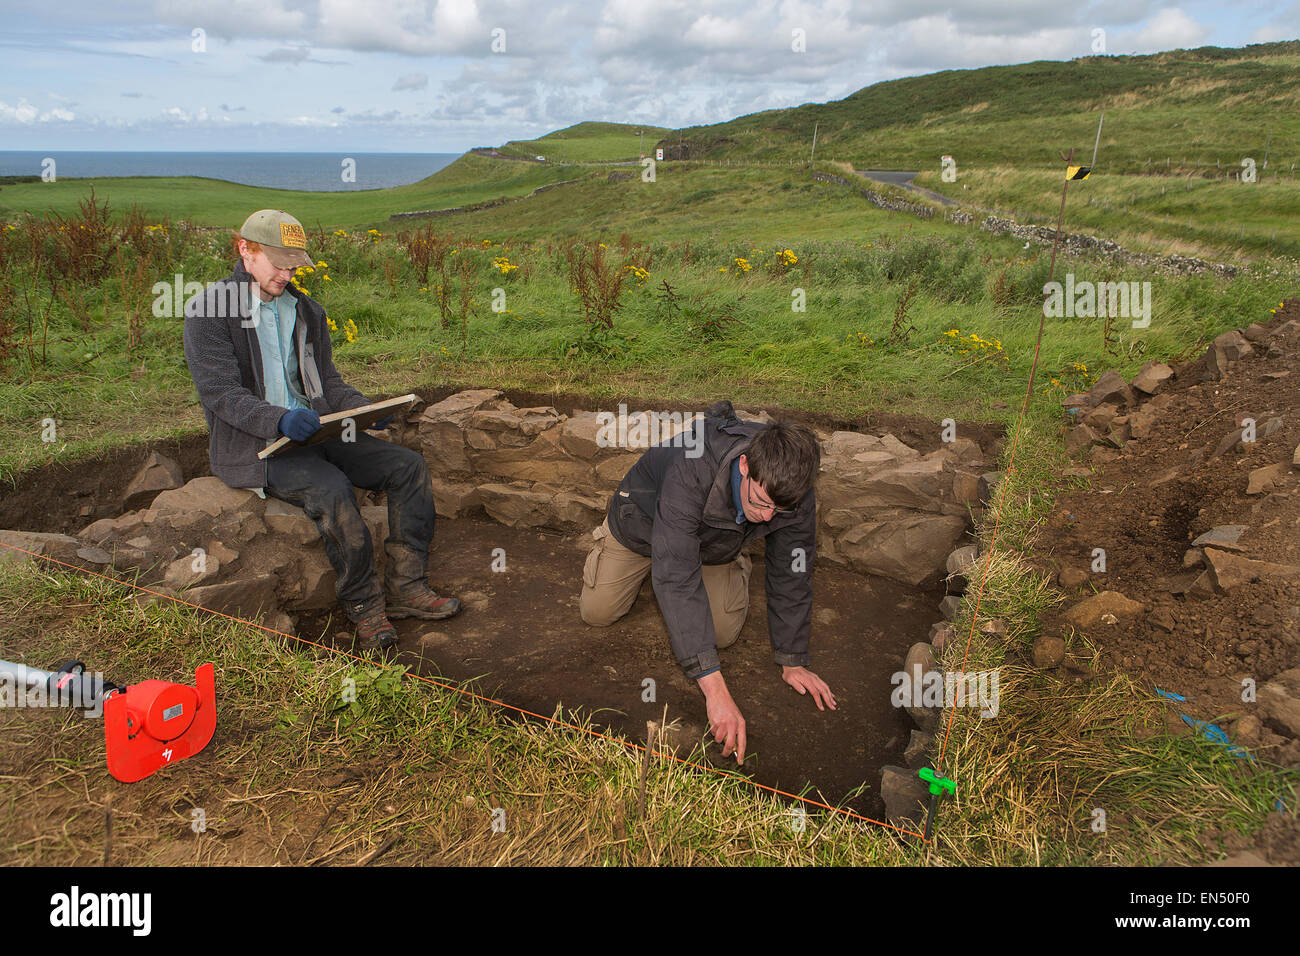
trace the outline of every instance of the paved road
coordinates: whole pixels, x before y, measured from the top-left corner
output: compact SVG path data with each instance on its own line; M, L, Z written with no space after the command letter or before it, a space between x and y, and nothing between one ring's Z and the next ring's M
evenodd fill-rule
M932 200L947 206L961 206L958 202L948 197L933 191L914 185L911 180L916 176L918 172L878 170L855 170L856 174L878 182L900 186L917 192Z

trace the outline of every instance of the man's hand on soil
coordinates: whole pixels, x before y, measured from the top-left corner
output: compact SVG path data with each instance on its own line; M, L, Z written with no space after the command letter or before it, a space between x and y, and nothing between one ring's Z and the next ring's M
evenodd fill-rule
M828 686L821 678L803 666L784 666L782 675L785 682L798 691L801 695L810 693L820 710L825 710L827 706L832 710L836 709L835 699Z
M706 696L707 714L715 741L724 744L723 757L730 756L734 750L738 765L743 763L746 746L745 720L728 692L720 670L698 679L698 684Z

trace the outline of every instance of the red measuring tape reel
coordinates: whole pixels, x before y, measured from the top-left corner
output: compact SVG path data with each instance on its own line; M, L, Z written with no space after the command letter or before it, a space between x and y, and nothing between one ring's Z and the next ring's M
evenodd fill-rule
M135 782L149 776L163 767L199 753L209 742L215 732L216 714L214 665L209 663L196 668L194 686L159 680L148 680L111 693L103 702L108 768L113 777L122 782Z

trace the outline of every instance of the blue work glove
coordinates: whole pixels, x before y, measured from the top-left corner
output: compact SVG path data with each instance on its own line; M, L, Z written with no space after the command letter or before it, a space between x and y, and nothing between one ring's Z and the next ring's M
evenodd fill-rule
M369 430L387 430L394 421L395 415L389 415L389 416L369 426Z
M321 428L320 416L314 411L309 409L294 409L286 412L280 419L277 428L281 434L295 441L304 441Z

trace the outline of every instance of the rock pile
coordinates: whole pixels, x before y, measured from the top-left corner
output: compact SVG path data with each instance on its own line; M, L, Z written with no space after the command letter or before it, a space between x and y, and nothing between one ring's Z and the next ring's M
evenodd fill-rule
M291 631L293 623L281 610L325 609L335 605L335 576L314 523L300 509L275 499L263 499L252 491L231 489L219 479L208 475L157 494L147 508L95 521L75 537L2 531L0 540L84 568L129 574L152 592L173 596L212 611L243 617L258 617L278 630ZM360 510L375 543L387 537L388 508L371 504L367 493L359 493ZM155 453L141 470L143 475L173 465ZM382 569L383 546L376 547L376 560ZM151 595L140 593L143 600L155 600Z

